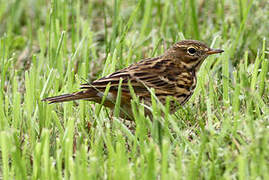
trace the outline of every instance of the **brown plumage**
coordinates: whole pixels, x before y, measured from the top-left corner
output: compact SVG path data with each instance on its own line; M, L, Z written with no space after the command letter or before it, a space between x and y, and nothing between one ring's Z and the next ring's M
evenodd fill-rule
M153 88L159 101L164 104L167 96L172 96L172 101L170 111L175 112L175 104L179 104L182 105L186 103L193 93L196 83L196 75L202 63L209 55L224 52L220 49L211 49L203 43L195 40L184 40L175 44L162 55L158 57L145 59L133 64L126 68L120 70L94 81L90 84L82 84L81 87L82 91L43 99L43 101L47 101L51 103L55 103L81 99L93 101L99 103L102 101L103 94L108 84L110 84L109 93L104 103L105 107L113 108L115 103L116 98L118 91L119 80L122 79L121 92L122 92L121 99L121 106L124 111L120 113L122 117L132 117L131 107L130 103L131 99L128 82L130 82L137 96L147 105L151 105L151 93L149 92L149 88ZM150 114L147 110L146 114Z

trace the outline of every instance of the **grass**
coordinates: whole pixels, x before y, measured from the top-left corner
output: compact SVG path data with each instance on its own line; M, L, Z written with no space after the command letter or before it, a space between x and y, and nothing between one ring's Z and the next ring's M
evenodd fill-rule
M77 0L71 1L0 0L0 175L0 179L183 179L269 179L269 106L268 39L269 35L268 8L265 0L257 1L250 0L231 1L174 0L166 1L141 0L135 1L81 1ZM172 44L184 38L202 40L213 47L222 47L226 52L220 55L209 57L201 68L198 77L198 84L194 94L188 103L174 114L169 114L165 107L160 107L157 101L152 107L154 116L152 122L143 115L143 108L134 97L132 102L135 113L136 129L132 133L117 116L119 108L115 109L116 117L111 117L108 109L91 102L81 101L50 105L40 101L45 97L76 91L81 83L93 80L144 58L159 55ZM160 111L164 111L164 115L160 117ZM117 101L118 108L121 101Z

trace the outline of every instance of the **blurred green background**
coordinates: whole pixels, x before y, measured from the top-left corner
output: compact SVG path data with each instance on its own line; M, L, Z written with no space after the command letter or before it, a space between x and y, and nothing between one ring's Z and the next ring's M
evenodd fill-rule
M168 179L269 179L269 79L268 69L269 5L266 0L156 0L113 0L109 1L101 0L0 0L0 179ZM202 67L198 75L198 84L192 99L174 114L158 115L161 110L158 106L151 107L154 114L153 122L143 116L143 107L139 106L135 122L137 127L132 131L122 119L111 116L109 110L91 102L82 101L51 105L41 102L42 98L78 90L80 83L88 82L126 66L141 59L160 55L173 44L182 39L194 39L203 41L212 47L225 49L225 54L209 57Z

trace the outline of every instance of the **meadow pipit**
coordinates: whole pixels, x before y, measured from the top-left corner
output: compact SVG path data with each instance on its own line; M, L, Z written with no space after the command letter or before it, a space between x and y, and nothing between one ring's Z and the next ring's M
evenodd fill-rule
M51 103L55 103L81 99L92 101L99 103L101 102L104 95L104 91L109 83L110 85L109 93L104 102L104 106L114 109L115 101L117 96L120 79L122 79L121 92L121 107L123 111L120 116L131 118L132 116L130 87L128 83L132 86L137 97L147 105L151 106L151 94L149 90L150 88L154 88L156 96L160 102L164 104L166 100L166 97L171 96L171 101L170 112L174 112L176 108L175 104L184 105L192 95L197 83L196 74L204 60L210 55L224 52L223 50L210 48L202 42L194 40L184 40L175 44L162 55L158 57L145 59L133 64L125 68L87 84L81 84L81 91L43 99L43 101L47 101ZM150 114L150 111L145 113Z

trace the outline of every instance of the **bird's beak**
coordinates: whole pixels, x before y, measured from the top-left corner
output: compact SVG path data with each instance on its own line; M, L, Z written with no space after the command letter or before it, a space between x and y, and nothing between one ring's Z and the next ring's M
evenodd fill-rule
M214 54L221 53L225 51L221 49L210 49L205 53L209 55Z

